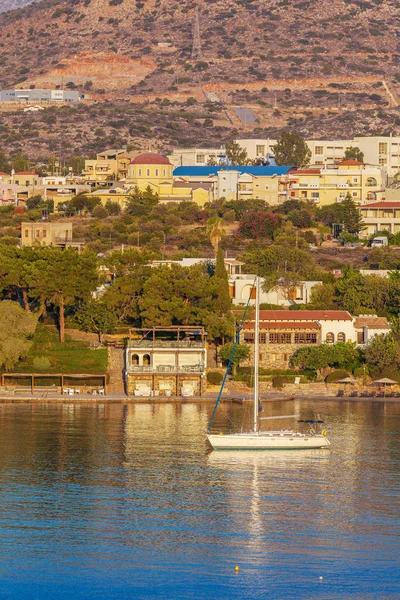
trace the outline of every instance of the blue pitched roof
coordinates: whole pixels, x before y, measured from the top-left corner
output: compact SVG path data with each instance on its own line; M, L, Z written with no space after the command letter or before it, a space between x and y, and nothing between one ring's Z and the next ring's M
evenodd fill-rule
M286 174L292 167L288 166L222 166L184 166L178 167L173 171L173 175L177 177L194 176L201 176L206 177L216 175L220 171L238 171L243 174L246 173L255 176L278 176Z

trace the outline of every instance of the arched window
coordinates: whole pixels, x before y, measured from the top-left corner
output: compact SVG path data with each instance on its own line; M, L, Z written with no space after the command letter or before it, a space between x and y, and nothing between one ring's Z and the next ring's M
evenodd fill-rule
M140 178L142 174L142 170L140 168L138 171L138 175Z
M158 177L159 173L159 171L160 170L156 169L155 172L156 177Z
M150 366L151 362L151 358L149 354L145 354L143 357L143 365L146 366Z
M346 342L346 336L344 332L339 332L337 336L337 342Z
M371 187L373 186L377 186L377 180L373 177L369 177L368 179L367 177L367 181L366 185Z
M134 366L139 365L139 356L137 354L133 354L132 356L131 354L131 364Z
M334 338L334 333L330 332L326 334L326 343L334 343L335 339Z

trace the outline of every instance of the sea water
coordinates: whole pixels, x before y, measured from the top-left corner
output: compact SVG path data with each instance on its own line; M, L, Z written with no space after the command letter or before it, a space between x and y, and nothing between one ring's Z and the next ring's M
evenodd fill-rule
M299 413L306 419L318 413L325 418L332 447L330 451L211 452L204 434L212 408L210 404L0 404L0 598L17 600L66 599L244 599L351 599L400 598L400 403L337 401L264 403L264 416ZM226 432L251 419L250 407L223 405L217 414L216 428ZM291 421L280 423L289 428Z

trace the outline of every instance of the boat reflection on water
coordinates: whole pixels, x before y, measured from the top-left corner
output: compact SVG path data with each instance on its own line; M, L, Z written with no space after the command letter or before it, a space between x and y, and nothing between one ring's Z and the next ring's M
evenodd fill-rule
M248 451L241 451L241 452L226 450L222 451L211 451L206 459L209 466L232 470L236 467L240 470L246 469L252 467L276 467L280 469L284 466L297 471L301 466L308 467L311 461L326 460L332 455L329 448L323 449L307 449L299 451L290 450Z

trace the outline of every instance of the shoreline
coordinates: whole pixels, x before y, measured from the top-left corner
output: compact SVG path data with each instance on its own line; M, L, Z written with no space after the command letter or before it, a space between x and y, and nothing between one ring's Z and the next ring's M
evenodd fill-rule
M43 403L78 404L107 404L116 403L139 404L168 404L173 403L190 404L194 403L199 404L215 404L218 394L202 396L183 397L181 396L159 397L142 397L128 396L124 394L113 394L101 396L87 396L79 395L73 396L59 395L55 396L30 394L19 395L0 395L0 404L20 404ZM364 397L313 395L274 395L260 395L260 400L267 403L277 402L300 401L309 401L346 402L360 402L364 403L379 402L400 403L400 397ZM253 401L251 395L241 395L223 396L220 403L227 404L235 404L244 405Z

